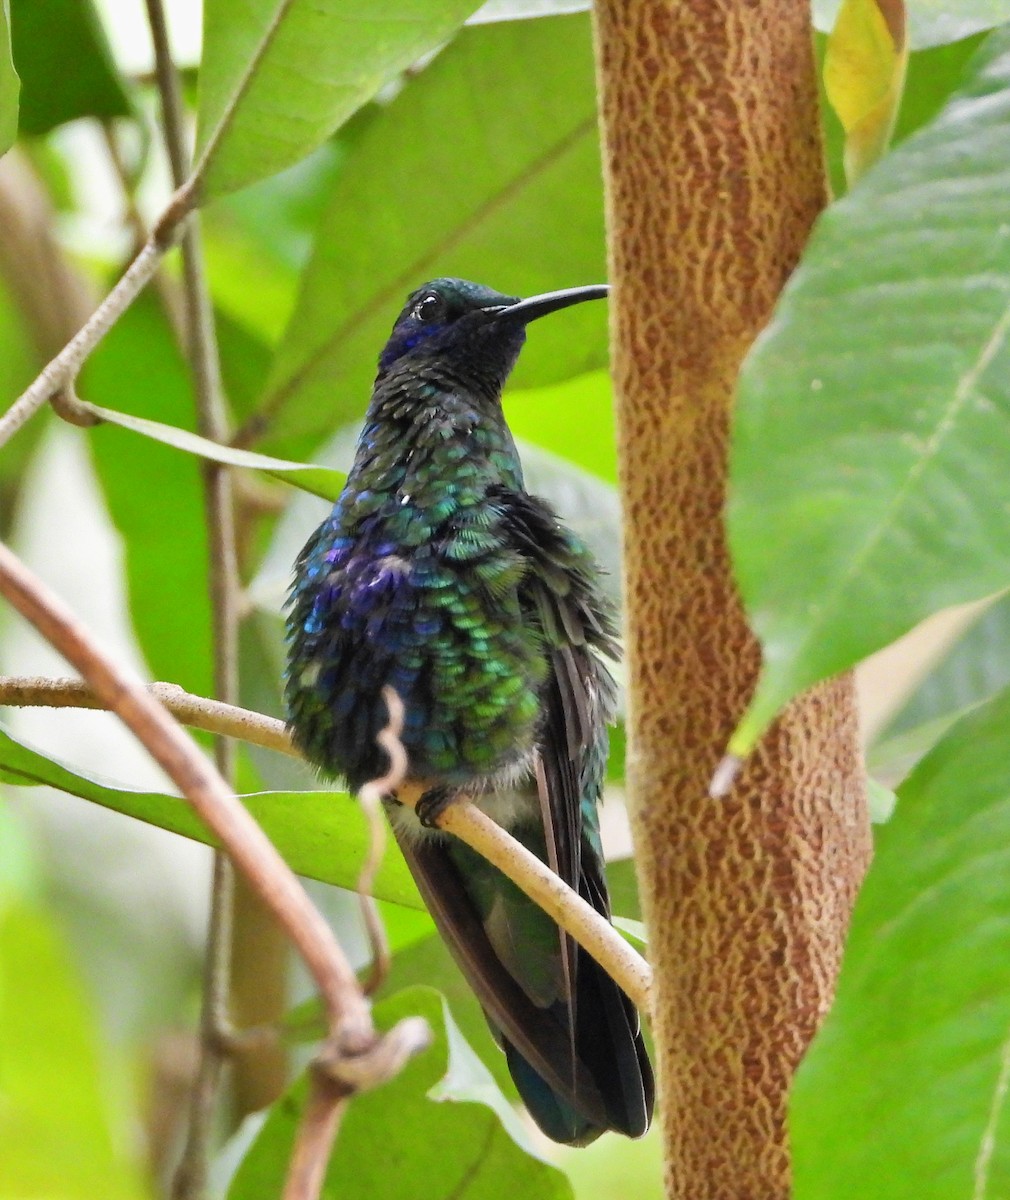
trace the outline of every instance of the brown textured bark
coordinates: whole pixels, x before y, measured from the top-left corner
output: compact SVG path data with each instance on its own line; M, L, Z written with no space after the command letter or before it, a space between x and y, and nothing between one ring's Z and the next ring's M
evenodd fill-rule
M826 198L807 0L596 0L596 21L610 243L614 356L625 529L625 588L630 676L628 786L655 985L655 1036L669 1196L693 1200L770 1200L790 1194L786 1110L792 1075L830 1001L851 906L869 856L869 836L851 680L834 681L796 702L766 738L727 801L708 799L708 782L754 685L760 656L733 586L722 524L730 402L742 356L765 322Z

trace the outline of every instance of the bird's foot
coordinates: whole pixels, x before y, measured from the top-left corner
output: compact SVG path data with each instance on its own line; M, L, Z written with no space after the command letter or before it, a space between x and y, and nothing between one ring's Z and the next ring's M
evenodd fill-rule
M416 814L421 824L427 828L437 828L437 821L448 805L459 795L456 789L445 786L439 786L428 790L422 794L415 807Z

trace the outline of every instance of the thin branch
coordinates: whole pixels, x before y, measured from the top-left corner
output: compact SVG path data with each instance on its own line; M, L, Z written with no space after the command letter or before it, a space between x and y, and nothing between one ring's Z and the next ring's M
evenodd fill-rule
M213 831L279 919L303 957L322 994L330 1032L314 1068L326 1075L343 1096L385 1081L428 1042L427 1025L417 1018L405 1019L383 1036L377 1035L371 1023L369 1005L348 962L331 931L272 844L192 740L134 676L105 653L69 609L4 544L0 542L0 593L83 675L106 706L119 715L186 796L201 819ZM314 1200L314 1193L304 1189L287 1191L288 1200ZM321 1166L312 1177L321 1178Z
M137 174L127 166L113 121L107 120L102 123L103 137L114 172L119 182L123 205L123 219L133 238L135 254L148 238L148 229L136 202ZM182 306L182 295L177 280L159 267L152 281L168 323L179 345L184 343L184 316Z
M0 419L0 448L56 393L75 378L85 360L130 305L154 274L163 255L172 245L179 225L190 213L193 197L187 187L176 193L154 231L118 282L79 331L49 363Z
M181 722L193 728L236 739L294 757L300 758L282 721L242 708L194 695L171 683L146 684L146 690ZM0 706L21 707L63 707L104 710L108 707L87 683L74 679L53 679L42 677L0 677Z
M187 1140L173 1186L174 1200L189 1200L205 1193L210 1122L216 1102L229 1025L227 1021L235 892L230 865L217 854L215 862L215 891L210 913L201 1019L201 1067L193 1094ZM238 699L238 637L240 589L230 471L218 463L204 462L203 470L212 626L214 690L217 700L232 704ZM198 433L217 442L227 443L230 431L222 391L219 356L213 310L205 277L198 214L192 215L181 238L188 356L195 391ZM162 0L145 0L152 37L166 146L175 188L183 187L189 166L181 90L170 44ZM233 788L236 762L234 741L217 736L214 747L215 762L225 781Z
M71 379L57 390L50 399L53 409L62 420L82 428L89 428L103 423L103 418L95 413L81 401L77 394L73 379Z
M345 1053L335 1060L332 1050L324 1049L311 1065L309 1094L294 1147L282 1200L309 1200L319 1195L332 1145L349 1097L357 1092L379 1086L399 1073L410 1058L431 1043L430 1029L422 1018L410 1017L402 1020L380 1039L375 1053L357 1060Z
M186 145L185 117L177 71L172 56L164 10L160 0L146 0L147 15L155 57L155 77L162 108L162 121L171 175L176 187L181 186L189 167L189 156Z
M228 704L237 699L237 641L239 582L235 543L233 508L228 468L208 461L204 464L214 638L215 697ZM230 434L221 383L220 365L213 310L204 270L198 217L195 213L183 229L181 241L189 357L196 395L198 433L224 445ZM184 114L178 77L172 56L162 0L145 0L155 54L156 74L161 101L166 146L176 189L184 187L188 166ZM232 752L221 747L218 765L226 779L233 771Z
M204 955L200 1020L199 1060L188 1098L188 1116L184 1148L172 1176L170 1193L177 1200L205 1195L207 1182L207 1165L212 1143L212 1117L219 1092L224 1063L233 1043L222 1035L230 1030L226 1008L230 967L231 921L234 887L234 872L230 862L222 851L214 853L207 940Z
M288 1168L282 1200L300 1200L304 1197L321 1195L325 1173L332 1151L332 1147L350 1097L339 1089L324 1074L311 1071L310 1076L309 1091Z
M644 1014L650 1013L651 970L645 959L631 947L612 925L544 863L468 799L461 799L447 805L436 821L439 828L456 836L498 868L534 901L609 973ZM411 783L397 790L397 800L414 808L427 789L424 784Z
M381 984L388 970L390 960L387 939L373 899L369 894L384 853L385 841L385 823L381 810L382 799L401 784L407 769L407 756L401 740L404 712L402 701L392 688L386 687L383 692L390 718L376 740L389 756L390 766L385 776L366 782L358 795L370 822L372 836L370 848L359 878L359 890L373 953L372 969L363 990L371 995ZM303 1196L320 1194L334 1139L347 1104L347 1093L335 1082L333 1074L318 1062L317 1067L310 1071L309 1093L290 1162L283 1200L298 1200Z
M443 811L438 824L488 859L548 913L616 979L645 1014L649 1012L648 997L651 980L650 966L611 926L542 862L468 800L457 800ZM180 719L204 729L221 733L297 756L282 722L264 715L218 704L187 693L173 685L155 684L159 695L165 695ZM71 685L66 681L0 679L0 703L78 705L84 694L79 685ZM424 785L412 784L397 789L397 799L414 806L424 790ZM87 707L97 707L89 691Z

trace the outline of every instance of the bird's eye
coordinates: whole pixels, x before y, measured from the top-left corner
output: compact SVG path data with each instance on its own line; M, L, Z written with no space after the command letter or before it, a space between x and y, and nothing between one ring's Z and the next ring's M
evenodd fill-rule
M429 323L439 319L444 313L444 302L440 296L432 292L422 297L417 303L414 309L414 314L421 322Z

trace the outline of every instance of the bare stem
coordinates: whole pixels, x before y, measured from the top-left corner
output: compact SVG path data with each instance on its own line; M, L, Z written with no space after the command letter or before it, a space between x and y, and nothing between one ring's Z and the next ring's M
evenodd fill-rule
M154 683L145 687L177 720L193 728L236 739L294 757L300 758L282 721L262 714L188 693L176 684ZM23 707L65 707L103 710L108 707L87 683L74 679L52 679L41 677L0 677L0 706Z
M332 1081L319 1073L311 1072L309 1092L289 1166L282 1200L297 1200L320 1195L333 1144L348 1103L348 1096L335 1087Z
M156 230L147 241L124 274L81 329L49 363L0 419L0 446L4 445L54 394L75 378L85 360L153 276L162 257L172 243L177 226L189 214L191 202L188 192L180 189Z
M222 1038L222 1032L229 1028L226 1009L234 874L231 864L222 851L214 853L207 941L204 958L202 997L200 1020L200 1053L195 1077L189 1095L185 1145L171 1181L171 1196L176 1200L204 1195L207 1184L207 1167L212 1141L212 1118L219 1090L223 1067L230 1042Z
M236 893L229 866L218 855L215 865L215 902L211 905L201 1027L201 1067L193 1097L188 1135L174 1190L176 1200L199 1197L205 1190L208 1135L226 1048L228 998L230 985L231 933ZM238 635L240 591L230 471L218 463L203 463L211 609L213 628L214 687L216 699L232 705L238 698ZM226 443L230 432L221 386L220 365L213 311L205 276L198 215L192 216L181 236L188 357L195 389L198 433L215 441ZM153 42L166 145L175 187L183 186L189 166L183 108L177 72L172 57L162 0L145 0ZM219 736L214 745L215 761L224 779L234 787L235 742Z
M123 204L123 219L133 238L135 254L148 239L148 231L136 200L137 174L127 166L117 134L114 122L107 120L102 125L103 136L113 170L119 182ZM177 281L159 267L152 281L165 315L178 343L182 346L184 339L184 317L182 309L182 296Z

